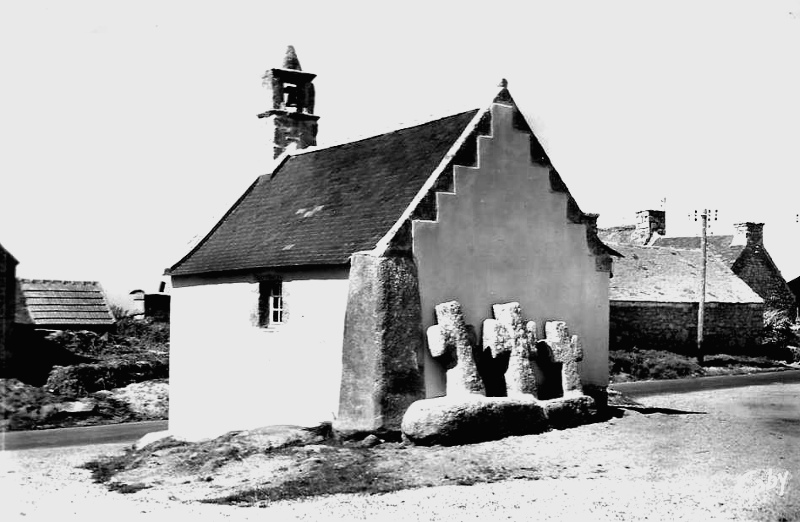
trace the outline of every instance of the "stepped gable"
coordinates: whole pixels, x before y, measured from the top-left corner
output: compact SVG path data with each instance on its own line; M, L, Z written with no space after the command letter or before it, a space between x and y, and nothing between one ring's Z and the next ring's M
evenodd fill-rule
M621 256L617 251L603 243L598 236L597 221L598 215L583 212L569 192L568 188L550 160L548 155L511 96L507 88L507 83L504 79L500 84L501 89L492 102L510 105L514 108L513 128L529 134L531 162L549 168L550 186L553 191L568 194L566 218L570 223L585 225L587 242L591 252L597 257L597 270L610 271L611 267L610 256ZM414 220L437 221L437 212L436 193L456 193L453 180L454 172L453 167L457 165L464 167L478 167L477 137L491 134L491 119L490 112L487 107L482 113L480 118L466 136L453 158L440 172L435 172L431 179L422 190L422 199L418 197L412 205L410 218ZM396 245L406 243L408 239L402 236L411 232L407 222L401 227L395 227L390 234L397 234L392 239Z
M453 192L453 166L475 166L477 161L477 136L490 134L491 114L488 108L472 110L393 132L329 148L307 149L285 155L273 173L260 176L200 243L168 271L169 275L177 276L294 266L346 265L354 252L365 251L386 252L409 249L410 220L436 220L436 192ZM566 186L504 86L493 102L513 105L515 111L514 126L530 135L531 161L549 168L552 190L569 194ZM620 255L597 239L596 215L583 213L571 195L568 199L566 220L586 225L587 245L598 258L598 270L610 270L610 255Z

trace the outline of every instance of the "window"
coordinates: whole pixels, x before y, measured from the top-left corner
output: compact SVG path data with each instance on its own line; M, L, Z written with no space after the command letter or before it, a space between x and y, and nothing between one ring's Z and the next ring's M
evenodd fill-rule
M259 327L267 327L277 325L284 322L284 308L282 288L282 283L280 280L264 281L259 284Z

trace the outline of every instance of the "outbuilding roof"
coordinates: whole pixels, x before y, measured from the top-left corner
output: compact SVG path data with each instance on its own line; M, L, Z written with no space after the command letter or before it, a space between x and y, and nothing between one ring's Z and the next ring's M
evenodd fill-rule
M638 246L618 244L613 246L625 257L616 260L614 264L614 276L610 281L609 297L611 301L633 301L675 303L698 302L700 294L700 283L702 259L700 250L688 250L672 248ZM709 251L707 266L707 278L706 301L724 303L763 303L762 299L745 283L731 271L724 261Z
M16 323L33 324L39 327L68 326L87 327L113 325L114 319L101 286L98 282L27 279L19 279Z

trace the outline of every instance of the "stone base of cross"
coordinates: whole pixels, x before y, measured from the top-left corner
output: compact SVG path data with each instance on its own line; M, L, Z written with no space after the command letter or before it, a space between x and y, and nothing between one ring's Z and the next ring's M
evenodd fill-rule
M435 309L438 324L428 328L426 333L430 352L436 358L442 361L446 369L446 395L474 394L485 395L485 388L478 372L474 356L474 351L477 346L477 337L473 328L465 323L460 303L455 300L437 305Z

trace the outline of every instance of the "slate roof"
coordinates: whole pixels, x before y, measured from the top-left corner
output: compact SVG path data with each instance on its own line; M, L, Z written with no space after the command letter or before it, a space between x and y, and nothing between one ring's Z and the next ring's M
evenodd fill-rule
M354 252L373 249L378 241L389 231L479 111L472 110L416 126L346 144L304 152L288 157L273 173L260 176L204 239L188 254L168 271L170 275L183 275L284 266L346 264Z
M745 244L735 245L731 245L733 239L733 235L722 235L720 236L707 236L708 249L724 261L728 267L732 267L739 257L745 248ZM653 242L653 246L677 248L680 249L695 249L699 250L701 247L701 238L698 236L690 236L688 237L659 237Z
M23 324L33 324L40 327L73 325L77 327L86 327L110 325L114 323L114 319L101 286L98 282L19 279L17 315L16 322Z
M685 250L670 248L621 245L613 245L625 257L615 260L613 277L610 281L610 301L632 301L674 303L685 303L698 302L700 292L701 254L700 250ZM706 302L735 303L763 303L762 299L745 283L734 274L722 259L709 252L707 267L707 283Z
M632 237L636 229L636 225L624 225L620 226L617 226L605 228L601 228L596 231L599 239L604 242L628 244L632 242Z

